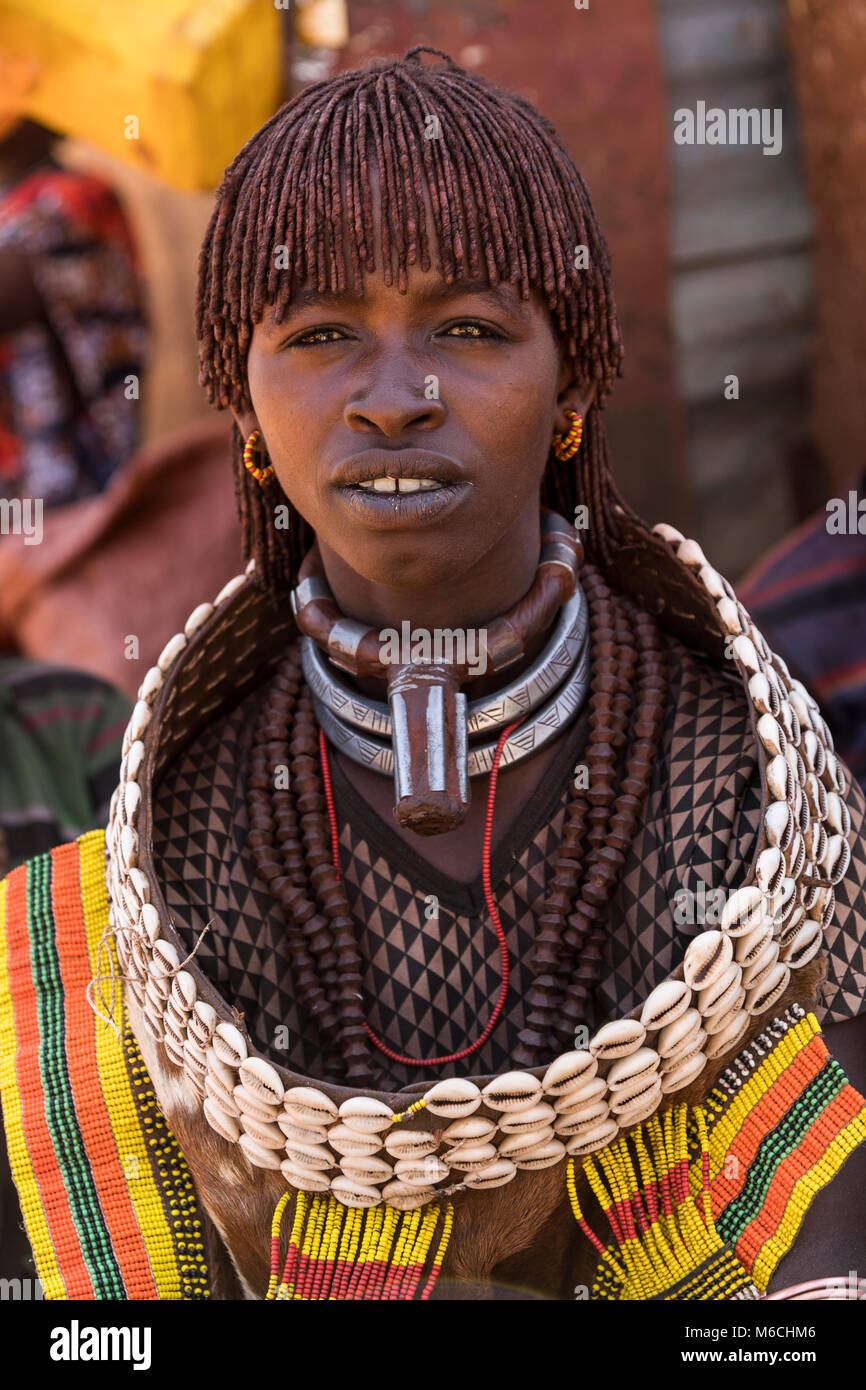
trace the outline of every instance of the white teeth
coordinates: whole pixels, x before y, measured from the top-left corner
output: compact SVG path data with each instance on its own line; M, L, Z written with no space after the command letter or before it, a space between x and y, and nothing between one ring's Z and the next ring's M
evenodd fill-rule
M396 491L403 493L413 493L420 490L434 490L439 488L443 485L432 479L402 478L396 479L388 477L377 478L377 479L362 481L357 485L362 489L385 493L392 493Z

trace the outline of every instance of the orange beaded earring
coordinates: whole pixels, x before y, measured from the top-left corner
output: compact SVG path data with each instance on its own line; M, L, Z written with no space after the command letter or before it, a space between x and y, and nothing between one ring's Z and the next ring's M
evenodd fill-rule
M263 468L255 462L254 454L261 436L260 430L256 429L249 436L244 447L243 458L245 467L260 484L274 477L274 467L270 464Z
M569 430L567 434L554 433L552 447L557 458L561 461L566 461L576 454L581 444L583 429L583 416L574 411L569 409L564 412L571 422Z

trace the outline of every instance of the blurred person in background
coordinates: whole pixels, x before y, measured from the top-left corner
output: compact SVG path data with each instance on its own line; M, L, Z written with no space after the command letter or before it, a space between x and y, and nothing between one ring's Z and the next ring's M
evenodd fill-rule
M805 521L763 556L738 585L739 596L760 626L771 646L785 658L792 673L803 682L821 705L839 752L861 785L866 789L866 470L835 502Z
M34 121L10 115L0 119L0 498L39 497L48 508L98 493L139 444L141 379L146 357L147 333L134 249L124 213L113 191L98 177L62 167L54 155L59 136Z
M0 657L0 876L36 853L46 851L73 835L105 823L120 756L121 739L133 703L106 682L84 671L15 657Z

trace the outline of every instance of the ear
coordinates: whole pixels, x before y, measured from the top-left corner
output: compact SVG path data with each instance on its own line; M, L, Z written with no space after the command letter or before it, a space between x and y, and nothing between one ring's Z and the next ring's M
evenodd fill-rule
M232 408L232 414L245 442L253 431L260 428L255 413L251 411L239 412Z
M574 375L573 370L568 364L564 364L560 373L555 419L555 428L558 433L567 433L571 423L565 412L570 409L585 418L595 398L596 392L596 383L586 384L578 380Z

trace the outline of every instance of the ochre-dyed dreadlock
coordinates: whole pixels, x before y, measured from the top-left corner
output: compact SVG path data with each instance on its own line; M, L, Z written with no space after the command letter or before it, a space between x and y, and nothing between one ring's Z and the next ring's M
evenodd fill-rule
M376 265L370 169L380 170L380 257L386 282L405 289L409 264L428 270L436 248L446 282L481 277L515 284L526 298L534 288L544 295L563 354L573 363L579 381L596 384L595 403L588 413L583 446L572 469L557 462L545 472L542 501L570 519L578 502L588 506L587 557L606 565L616 533L615 505L635 516L617 490L610 470L602 407L622 364L623 353L610 281L608 255L586 187L550 123L521 99L460 68L437 50L415 48L401 60L381 60L315 84L286 105L249 140L226 172L200 255L196 316L201 382L216 407L250 410L245 361L254 325L272 305L278 321L296 290L309 281L318 292L344 292L349 268L354 292L363 294L363 276ZM274 527L274 507L285 500L276 481L262 488L242 466L243 441L236 428L233 441L237 496L245 557L256 556L258 578L272 594L286 593L313 538L309 527L294 513L289 530ZM426 206L431 206L437 246L428 244ZM576 247L587 247L588 268L576 268ZM436 53L444 62L422 63L422 52Z
M201 253L196 318L202 383L216 407L250 410L245 362L254 326L271 305L278 322L297 289L309 282L318 292L363 291L364 276L377 268L371 170L379 175L379 256L386 282L405 290L410 263L429 270L435 249L446 282L479 277L543 294L563 354L580 382L597 387L580 450L572 466L551 458L542 485L542 501L570 519L579 503L588 508L582 581L589 606L592 653L591 731L587 754L592 786L570 796L563 839L554 861L554 874L541 909L531 963L535 973L515 1061L535 1065L550 1059L551 1047L567 1047L577 1021L591 1018L604 949L604 918L646 797L666 700L667 670L655 622L634 603L615 594L604 579L618 538L617 511L644 525L620 495L611 476L602 409L623 359L605 247L586 188L549 122L522 100L459 68L444 54L421 48L315 84L280 110L245 146L226 173ZM323 820L316 844L301 842L324 805L316 767L313 714L288 708L300 687L291 652L264 706L256 739L257 771L250 781L251 847L265 881L275 878L285 896L298 986L312 1017L326 1019L322 1050L353 1084L388 1084L365 1034L360 959L342 887L330 867ZM236 428L234 447L237 492L246 557L255 556L257 578L274 598L284 597L314 536L297 514L288 531L276 529L274 507L286 500L275 481L260 487L242 465L243 440ZM292 764L291 787L274 799L266 764L278 741L294 739L280 754ZM436 246L431 247L426 218L431 207ZM576 248L586 247L587 268L577 266ZM420 60L426 50L444 60L431 65Z

